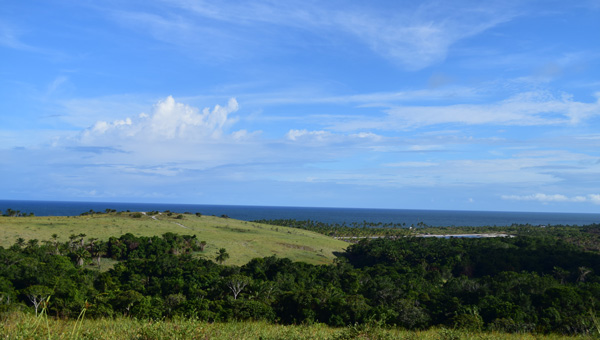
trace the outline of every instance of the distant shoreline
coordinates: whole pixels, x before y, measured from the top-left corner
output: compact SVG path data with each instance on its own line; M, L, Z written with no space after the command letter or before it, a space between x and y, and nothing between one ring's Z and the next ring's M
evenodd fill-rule
M502 233L473 233L471 234L419 234L405 235L407 236L420 237L431 238L429 237L440 238L489 238L506 237L511 238L516 236L508 234ZM403 237L401 236L369 236L361 237L359 236L345 237L335 237L333 238L341 240L350 239L371 239L386 238Z
M496 226L502 227L527 224L535 226L544 225L588 225L600 222L600 213L552 213L528 212L461 211L398 209L336 208L301 207L260 206L209 205L187 204L131 203L91 202L35 201L6 200L0 200L0 210L5 212L9 209L18 210L28 213L32 212L37 216L76 216L91 210L102 212L106 209L113 209L119 211L170 211L180 213L187 212L218 216L226 215L232 218L247 221L261 220L292 219L300 221L307 220L350 226L354 223L361 227L364 222L373 222L385 224L400 224L405 227L425 225L435 227L451 227L456 226L473 227Z

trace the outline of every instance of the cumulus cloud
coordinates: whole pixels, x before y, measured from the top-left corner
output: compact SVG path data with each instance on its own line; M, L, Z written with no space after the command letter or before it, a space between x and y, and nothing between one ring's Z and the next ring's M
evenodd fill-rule
M91 127L82 132L81 143L96 143L100 141L110 141L110 138L126 139L161 140L171 140L176 139L197 140L203 138L217 138L221 136L225 128L235 123L236 119L228 116L238 110L239 106L235 98L230 99L226 106L216 105L211 111L208 107L201 111L195 107L177 102L171 95L155 104L151 114L142 113L136 117L116 120L111 122L103 121L98 121Z
M568 196L560 194L552 194L536 193L529 195L502 195L501 198L505 200L530 201L537 201L545 203L554 202L590 202L596 204L600 204L600 194L590 194L583 196Z

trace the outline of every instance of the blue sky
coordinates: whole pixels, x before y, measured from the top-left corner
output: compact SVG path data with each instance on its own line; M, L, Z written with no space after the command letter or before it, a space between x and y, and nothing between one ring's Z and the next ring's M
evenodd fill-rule
M599 212L600 208L600 1L260 1L196 1L192 0L136 1L8 1L0 9L0 199L61 200L134 202L472 210Z

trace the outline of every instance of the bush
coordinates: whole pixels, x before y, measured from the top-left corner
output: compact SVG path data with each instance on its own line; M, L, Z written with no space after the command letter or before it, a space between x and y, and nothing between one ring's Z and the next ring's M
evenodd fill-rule
M263 320L271 322L275 319L276 316L271 306L265 304L259 301L248 300L244 300L238 299L233 302L234 316L237 320Z
M439 332L437 337L436 340L460 340L461 338L461 332L451 329L442 328Z
M481 330L484 324L482 319L479 315L475 314L457 314L453 319L453 324L455 328L473 331L477 331Z

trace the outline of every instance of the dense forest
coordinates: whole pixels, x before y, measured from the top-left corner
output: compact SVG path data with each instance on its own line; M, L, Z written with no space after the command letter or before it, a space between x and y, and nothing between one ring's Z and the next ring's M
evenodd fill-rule
M410 236L405 228L393 237L365 238L350 245L332 265L312 265L277 257L257 258L242 266L228 266L225 248L214 254L203 254L204 243L195 237L170 233L157 237L139 237L129 234L103 241L72 235L67 242L58 242L56 237L42 242L18 240L10 248L0 248L0 314L23 309L37 314L43 309L52 316L75 318L85 309L88 317L128 316L143 319L156 319L181 317L212 321L257 320L286 324L324 323L335 326L369 323L412 329L425 329L436 325L473 330L581 334L599 331L600 281L600 256L592 245L598 232L598 225L583 228L523 229L517 237L479 238L427 238ZM116 262L110 270L100 269L103 258Z
M489 233L516 236L539 237L560 239L589 251L600 252L600 224L594 224L582 226L572 225L545 225L515 224L508 226L452 226L446 227L430 226L422 222L408 226L404 223L377 223L364 221L360 223L355 222L348 224L330 223L308 220L283 219L267 220L262 219L253 222L273 225L284 226L312 231L351 242L355 241L361 238L376 238L380 237L395 238L409 236L442 235L479 234Z

